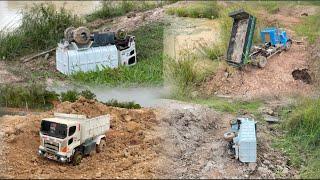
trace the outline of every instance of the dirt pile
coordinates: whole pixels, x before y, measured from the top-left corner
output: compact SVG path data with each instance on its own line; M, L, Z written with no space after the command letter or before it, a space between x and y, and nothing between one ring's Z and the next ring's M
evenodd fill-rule
M87 157L85 157L79 166L74 166L67 164L62 164L42 158L37 155L37 149L39 145L39 134L40 120L45 117L53 116L53 112L42 113L38 115L16 116L4 116L1 120L1 137L3 137L4 148L2 152L1 166L0 177L23 178L117 178L129 178L133 177L140 178L149 178L154 177L149 164L157 155L154 148L161 141L151 135L152 127L156 125L156 120L155 115L152 110L147 109L131 110L118 108L108 107L96 102L83 99L81 99L74 103L63 103L58 106L55 112L59 112L84 114L90 117L105 114L110 114L112 118L111 121L111 130L106 134L107 138L107 146L104 152Z
M312 93L312 86L300 80L295 80L292 75L292 71L299 69L308 68L308 53L306 50L306 45L300 45L294 44L289 51L284 52L269 59L267 65L262 69L255 67L249 66L243 70L235 70L232 72L227 71L225 67L221 67L216 74L209 78L202 88L202 91L206 94L214 94L229 95L247 99L271 96L276 96L298 94L306 95Z

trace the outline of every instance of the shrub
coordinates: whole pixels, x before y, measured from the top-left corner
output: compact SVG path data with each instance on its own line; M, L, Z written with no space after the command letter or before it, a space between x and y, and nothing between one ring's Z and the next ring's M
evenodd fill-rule
M136 104L136 103L132 101L128 102L118 102L117 100L113 99L110 100L106 102L102 104L104 104L108 106L117 107L131 109L139 109L141 108L140 104Z
M29 108L45 108L52 107L52 101L57 100L58 100L59 95L54 92L50 91L47 91L44 86L35 84L30 84L32 85L23 85L19 86L15 85L5 85L0 87L0 106L8 107Z
M79 95L82 96L87 99L96 99L96 95L90 91L88 90L83 90L85 91L81 91Z
M213 19L218 17L219 12L219 8L218 4L214 1L210 2L199 2L186 5L188 6L180 7L174 7L168 8L166 12L171 15L176 15L180 17L202 18L208 18Z
M66 92L62 92L61 95L61 101L64 102L64 101L75 102L79 97L79 93L75 90L69 90Z

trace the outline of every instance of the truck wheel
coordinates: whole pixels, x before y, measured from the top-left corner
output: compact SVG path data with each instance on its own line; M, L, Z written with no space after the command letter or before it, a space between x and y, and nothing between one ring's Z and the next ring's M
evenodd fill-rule
M64 36L67 41L69 42L73 41L73 33L75 29L74 27L68 27L64 32Z
M224 134L224 139L229 142L231 142L235 136L235 133L233 132L228 132Z
M287 51L291 48L292 42L292 41L293 40L289 39L286 44L285 51Z
M73 154L72 164L75 166L80 164L82 159L82 153L80 151L76 151L74 155Z
M257 59L258 63L258 67L260 68L264 68L266 66L267 62L267 58L264 56L258 56Z
M90 40L90 32L88 28L84 27L80 27L74 30L74 34L73 37L76 42L80 44L87 44Z
M106 143L105 139L101 139L100 143L97 145L96 146L96 152L99 153L103 151L106 145Z

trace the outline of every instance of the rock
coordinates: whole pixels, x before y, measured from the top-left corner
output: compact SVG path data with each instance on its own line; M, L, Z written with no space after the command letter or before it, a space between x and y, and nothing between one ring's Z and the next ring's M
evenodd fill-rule
M257 172L258 170L258 172L261 176L262 178L266 178L269 172L270 171L266 168L262 167L258 167Z
M264 160L263 163L268 166L269 165L271 164L270 161L266 160Z
M289 174L289 170L286 166L285 168L283 168L282 172L284 175L288 175Z
M249 165L248 166L250 171L253 172L255 171L257 167L257 163L249 163Z
M49 56L49 53L45 54L45 55L44 59L47 60L48 60Z
M64 172L68 169L66 167L62 166L60 166L59 169L60 172Z
M265 113L265 114L273 116L274 115L274 111L270 108L266 108L268 107L264 108L263 113Z
M6 142L11 143L17 142L16 141L16 136L14 134L10 135L7 139L6 137Z
M96 178L100 178L102 176L102 172L100 171L98 171L95 175Z
M125 121L129 122L130 121L132 120L132 117L128 115L125 115L124 117Z
M15 133L15 129L11 127L7 127L4 131L5 134L10 136L11 135Z
M283 169L283 167L279 165L276 165L276 168L280 171L284 170Z
M132 12L131 12L127 14L127 18L136 17L136 13Z
M277 117L265 114L264 116L263 114L263 116L265 120L266 121L270 123L274 123L279 122L279 118Z

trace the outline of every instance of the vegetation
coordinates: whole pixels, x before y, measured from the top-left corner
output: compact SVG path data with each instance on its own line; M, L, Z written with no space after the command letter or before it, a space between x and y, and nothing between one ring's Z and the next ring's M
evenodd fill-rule
M316 42L317 38L319 38L320 36L320 23L319 19L320 17L320 13L314 15L310 15L306 17L302 17L302 22L298 24L295 28L295 30L299 36L303 36L307 37L307 39L311 44Z
M117 107L131 109L139 109L141 108L140 104L136 104L136 103L132 101L128 102L120 102L114 99L112 99L108 101L104 103L102 103L108 106Z
M200 2L189 4L185 6L179 7L174 7L168 8L166 12L171 15L176 15L180 17L202 18L207 18L214 19L218 17L220 7L218 6L217 2L213 1L209 2Z
M144 11L158 7L163 6L163 5L168 2L155 2L143 1L139 2L125 1L117 2L105 1L100 2L102 3L101 8L86 16L86 20L90 22L100 18L103 19L115 17L124 15L129 12L134 11Z
M161 85L163 82L163 43L163 31L166 24L157 22L146 25L130 33L136 37L136 41L137 57L138 63L135 65L130 67L126 66L121 66L118 68L113 69L109 68L106 68L101 71L91 72L86 73L82 72L77 73L73 75L73 79L81 82L86 83L90 82L94 84L106 84L110 86L149 85Z
M319 161L320 157L320 110L319 112L320 104L320 99L307 99L309 100L304 100L299 104L295 106L288 107L283 109L281 114L284 121L282 128L287 133L279 140L278 138L276 141L276 146L281 148L291 159L291 164L298 167L302 167L301 170L301 178L311 178L320 179L320 165Z
M0 55L1 59L11 60L19 56L29 54L37 51L49 49L55 47L57 42L62 38L65 29L70 26L77 26L81 24L81 20L76 16L74 16L69 12L62 8L57 11L55 7L51 4L48 5L42 4L38 5L34 5L29 11L23 11L22 19L22 23L20 27L15 30L11 32L0 32Z
M53 107L51 102L55 100L58 100L58 96L59 95L54 92L49 91L45 90L44 86L37 84L32 84L24 86L5 85L0 87L0 106L7 107L30 108L39 108L44 109Z

